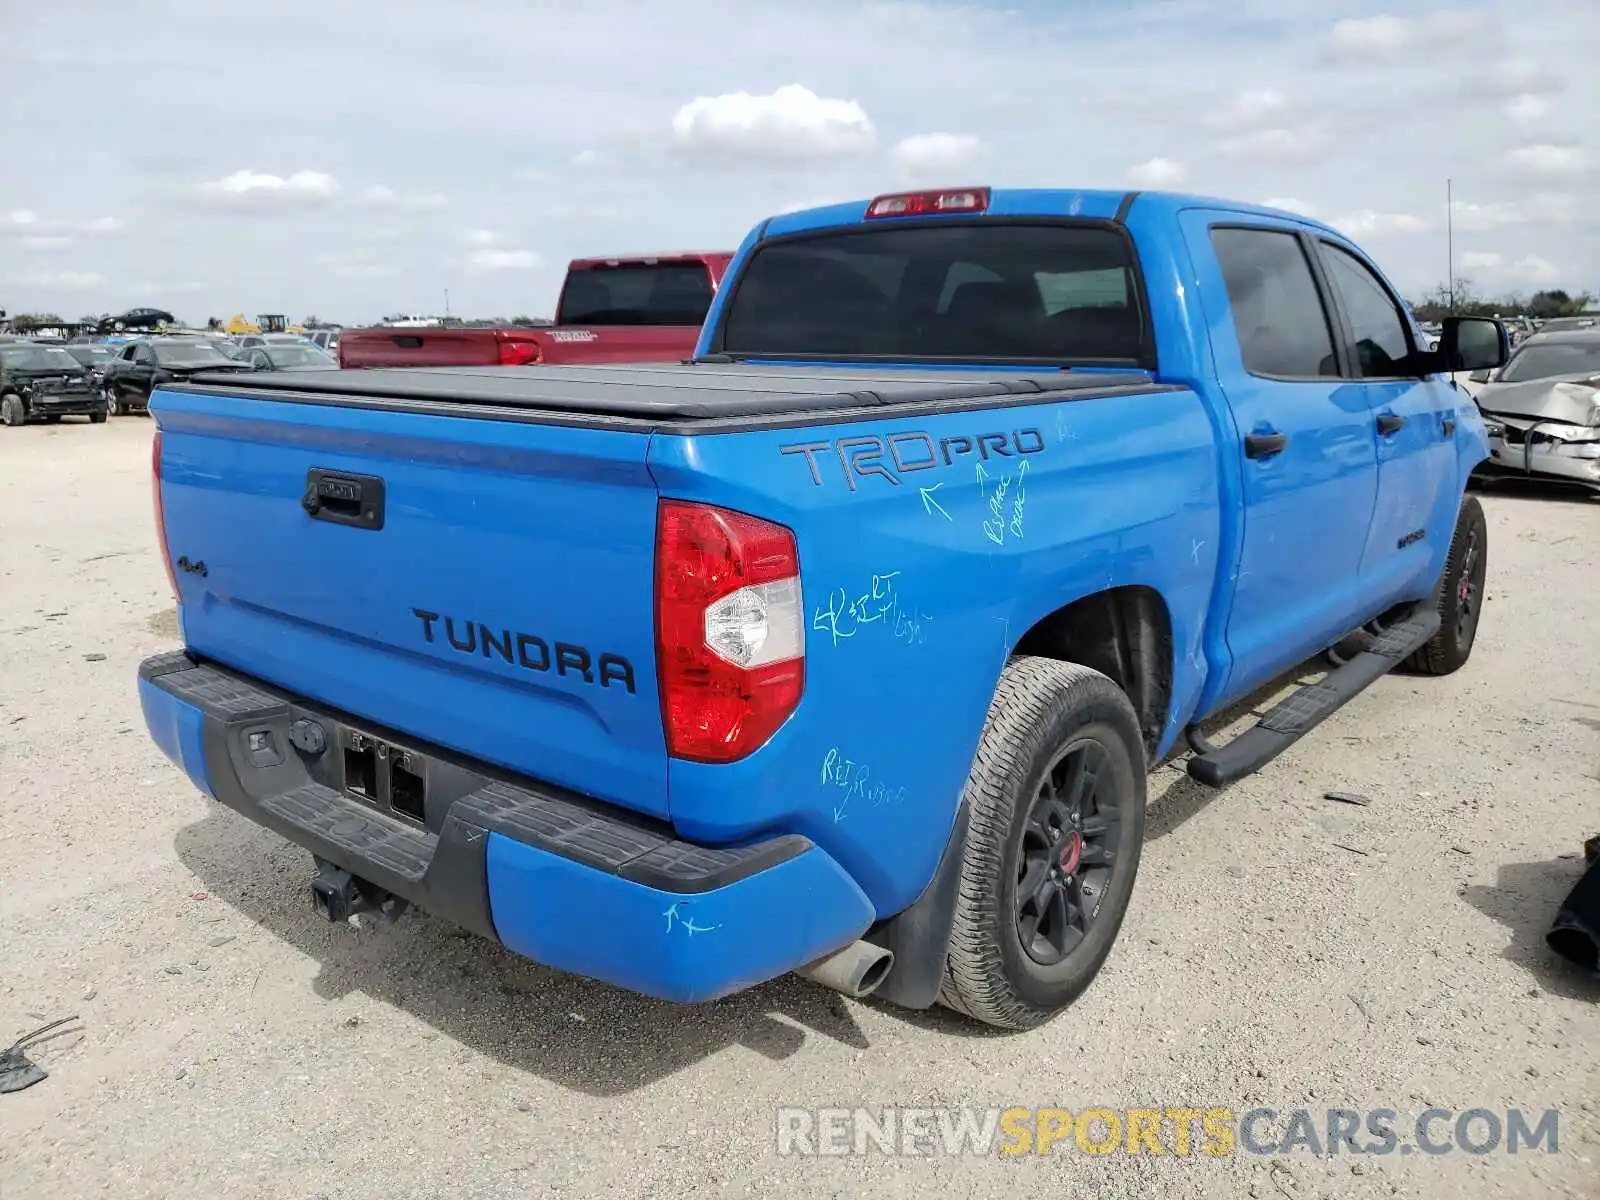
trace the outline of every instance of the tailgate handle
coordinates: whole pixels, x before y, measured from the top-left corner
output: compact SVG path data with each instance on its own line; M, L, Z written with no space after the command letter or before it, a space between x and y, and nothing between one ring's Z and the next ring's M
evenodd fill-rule
M313 468L308 471L306 489L300 504L311 518L363 529L377 530L383 528L385 516L385 483L380 477Z

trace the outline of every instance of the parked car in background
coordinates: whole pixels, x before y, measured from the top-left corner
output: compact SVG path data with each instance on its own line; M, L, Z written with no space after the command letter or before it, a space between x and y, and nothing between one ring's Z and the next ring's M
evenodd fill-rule
M1537 332L1541 334L1568 331L1600 328L1600 315L1593 314L1585 315L1581 314L1576 316L1549 318L1539 323Z
M0 343L0 419L7 427L18 427L32 420L58 421L65 415L84 415L97 424L107 419L105 405L88 368L63 348L19 341Z
M184 380L204 371L250 371L249 365L229 357L211 341L199 338L152 337L140 339L123 347L121 353L106 366L101 384L108 415L146 411L151 391L161 383Z
M240 349L249 349L269 345L312 345L307 338L300 334L282 333L237 334L233 340Z
M1559 328L1553 332L1543 331L1524 340L1501 369L1472 373L1476 401L1489 426L1490 459L1479 467L1480 477L1491 478L1509 475L1565 481L1600 489L1600 328Z
M732 254L726 251L573 260L569 265L552 326L503 328L487 327L378 327L343 331L338 356L343 367L471 366L680 361L688 357Z
M98 391L102 383L105 366L116 356L111 347L90 343L74 342L62 348L88 370Z
M328 353L338 357L342 329L317 329L308 331L304 336L310 342Z
M263 346L242 349L238 361L248 364L254 371L311 371L339 369L338 361L326 352L311 344L297 345L270 343Z

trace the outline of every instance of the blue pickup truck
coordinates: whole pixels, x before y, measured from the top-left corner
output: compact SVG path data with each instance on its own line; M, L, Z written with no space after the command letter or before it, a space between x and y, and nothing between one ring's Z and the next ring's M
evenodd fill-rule
M1131 899L1145 824L1147 772L1187 746L1193 778L1220 787L1261 767L1391 668L1444 675L1467 661L1477 631L1487 560L1485 517L1464 484L1488 451L1476 405L1443 376L1502 364L1508 341L1498 322L1455 318L1427 350L1395 291L1364 253L1333 229L1287 212L1169 194L975 189L893 195L768 219L744 241L690 361L666 365L418 370L201 378L162 386L152 398L157 519L186 647L143 663L138 687L151 736L203 792L312 852L314 904L330 919L418 906L545 964L675 1002L710 1000L792 971L849 994L952 1009L1001 1028L1037 1026L1082 992L1107 957ZM1321 653L1331 669L1222 745L1202 733L1202 722Z

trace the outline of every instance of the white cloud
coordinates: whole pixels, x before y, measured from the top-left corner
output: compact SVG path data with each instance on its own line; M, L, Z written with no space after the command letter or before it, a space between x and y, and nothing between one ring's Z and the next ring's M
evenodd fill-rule
M1283 93L1272 89L1258 89L1241 92L1227 105L1205 117L1206 123L1213 128L1225 131L1254 129L1280 118L1290 109L1289 101Z
M543 261L539 255L528 250L487 248L473 251L468 257L466 264L468 270L474 272L489 272L507 270L531 270L542 266Z
M798 161L826 159L863 153L876 145L876 131L865 110L854 100L822 98L800 84L788 84L765 96L741 92L694 99L678 109L671 123L677 143L686 150L737 158Z
M68 235L36 235L23 237L21 241L24 247L31 250L43 251L67 248L75 244L76 239Z
M1320 130L1269 127L1221 139L1217 144L1218 153L1229 158L1260 161L1284 161L1314 157L1322 148L1324 137Z
M907 137L895 144L890 151L890 159L904 174L919 180L930 180L936 177L943 178L945 183L958 184L962 182L949 177L973 164L982 152L979 138L969 134L931 133Z
M1566 193L1537 193L1518 203L1506 202L1479 203L1455 201L1452 208L1454 225L1457 230L1469 232L1485 232L1509 226L1532 224L1565 223L1576 219L1580 209L1579 197Z
M103 287L107 279L101 274L95 272L73 271L61 271L26 274L14 277L17 283L44 289L67 290L87 290Z
M1562 78L1546 64L1527 57L1514 57L1493 62L1486 71L1477 73L1472 82L1474 87L1483 88L1498 96L1547 95L1563 90Z
M1414 50L1431 51L1478 40L1491 32L1491 23L1484 12L1442 9L1414 19L1387 14L1338 20L1327 36L1327 47L1333 57L1367 62L1375 58L1392 59Z
M489 247L500 241L500 235L492 230L477 228L464 231L460 238L468 245L475 247Z
M1543 258L1535 255L1530 255L1519 259L1511 265L1509 272L1514 278L1534 284L1544 285L1558 283L1563 277L1563 271L1554 264Z
M1531 93L1519 93L1506 102L1505 109L1508 116L1514 121L1520 124L1532 124L1544 119L1550 114L1552 107L1550 103L1545 97Z
M829 196L805 198L800 200L781 203L772 207L772 215L781 215L813 209L828 207L863 199L862 196L836 196Z
M55 218L43 218L34 210L15 210L0 214L0 233L27 235L24 242L39 242L34 248L49 248L54 246L70 244L75 235L96 235L119 231L124 223L115 217L102 217L84 221Z
M585 149L574 155L569 162L571 166L582 169L593 167L603 163L603 157L598 151L591 149Z
M1569 176L1581 173L1589 164L1582 148L1543 143L1516 147L1508 156L1512 163L1534 174L1552 176Z
M1499 267L1504 260L1502 255L1492 252L1468 252L1461 255L1459 261L1460 267L1465 270L1484 269L1491 269Z
M416 210L421 211L442 208L447 204L447 198L441 194L433 193L403 194L382 185L373 185L363 190L356 198L356 202L365 207L389 209Z
M1339 218L1331 223L1352 238L1415 234L1428 231L1432 226L1425 220L1410 214L1357 210Z
M176 283L146 282L141 283L133 290L135 294L145 296L152 295L163 296L177 294L195 294L205 291L209 285L204 282L198 281L185 281Z
M201 184L197 193L203 200L221 207L240 208L281 208L324 204L336 198L340 192L339 183L331 176L315 170L303 170L284 177L242 169L223 178Z
M1187 169L1181 164L1169 159L1157 156L1130 168L1127 173L1128 182L1135 187L1156 189L1169 188L1182 183L1188 177Z
M357 250L319 255L315 261L338 277L351 279L391 277L398 272L392 263L377 261L367 251Z

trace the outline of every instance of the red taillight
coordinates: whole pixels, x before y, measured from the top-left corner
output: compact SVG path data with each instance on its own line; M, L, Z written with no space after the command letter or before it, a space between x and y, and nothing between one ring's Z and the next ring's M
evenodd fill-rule
M702 504L663 499L659 507L656 543L656 636L662 713L669 754L679 759L722 764L745 757L765 743L797 707L804 686L804 622L796 542L790 529L746 514Z
M166 534L161 483L162 434L158 427L153 433L151 466L154 515L158 545L175 602L182 604Z
M501 336L498 343L498 360L500 365L509 366L531 365L539 363L541 359L541 350L538 342L531 339Z
M959 189L892 194L878 197L870 203L864 216L871 218L949 214L972 214L986 211L990 202L990 190L986 188Z

